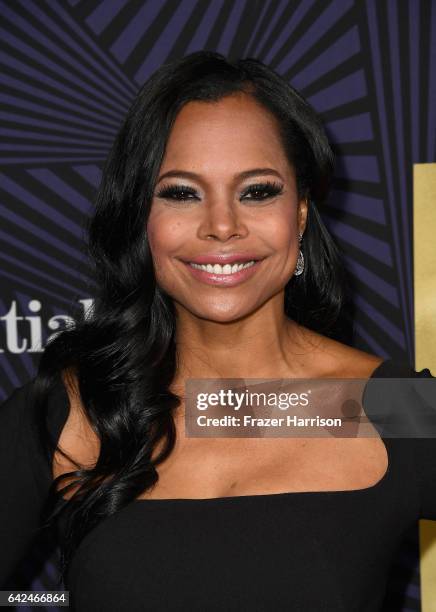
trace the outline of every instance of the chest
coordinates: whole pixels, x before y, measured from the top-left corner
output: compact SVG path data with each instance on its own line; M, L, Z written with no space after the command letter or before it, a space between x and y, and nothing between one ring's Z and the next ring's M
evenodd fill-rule
M155 487L140 497L144 499L204 498L278 493L300 491L327 491L364 489L375 485L386 473L389 460L387 450L381 438L279 438L243 439L239 438L219 439L196 439L180 437L170 457L157 468L159 480Z
M378 489L367 493L350 493L271 496L218 500L139 501L128 506L99 526L84 542L73 563L70 589L83 610L95 608L141 610L141 604L146 598L148 609L181 610L270 610L279 609L302 610L380 610L381 604L370 606L367 597L382 597L388 570L402 531L397 507L396 521L392 521L387 489Z

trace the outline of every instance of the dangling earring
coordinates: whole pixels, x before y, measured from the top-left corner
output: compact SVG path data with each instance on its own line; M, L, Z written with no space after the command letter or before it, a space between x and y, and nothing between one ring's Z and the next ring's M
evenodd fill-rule
M304 270L304 267L305 263L303 254L301 249L300 247L296 268L294 274L296 276L301 275ZM299 236L299 243L301 246L302 237L303 235L300 231Z

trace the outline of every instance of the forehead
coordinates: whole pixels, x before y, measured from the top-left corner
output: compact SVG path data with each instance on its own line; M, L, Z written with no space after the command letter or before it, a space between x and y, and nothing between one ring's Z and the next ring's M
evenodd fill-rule
M216 102L192 101L183 106L176 118L169 136L162 166L163 171L175 166L192 167L206 171L219 168L223 170L228 169L234 173L238 167L245 169L249 166L268 163L281 166L282 172L289 163L282 145L278 123L275 117L262 105L249 95L242 93L227 96Z

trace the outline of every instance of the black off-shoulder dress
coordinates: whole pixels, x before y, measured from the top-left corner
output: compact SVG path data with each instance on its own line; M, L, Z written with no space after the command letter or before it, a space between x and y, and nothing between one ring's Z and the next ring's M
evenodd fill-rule
M113 515L99 523L82 541L75 553L68 577L71 609L81 612L111 611L268 612L290 611L313 612L375 612L381 610L389 569L405 532L421 518L436 520L436 438L394 438L381 435L386 447L389 463L385 475L373 486L359 490L284 493L201 499L161 499L135 500ZM31 381L15 391L0 409L0 584L4 584L30 545L39 525L40 514L51 480L51 467L44 458L32 425ZM57 440L68 416L68 401L65 389L60 379L50 396L50 426ZM379 365L369 378L434 378L428 369L415 371L409 364L388 359ZM429 401L414 393L410 411L418 410ZM436 411L436 397L429 409Z

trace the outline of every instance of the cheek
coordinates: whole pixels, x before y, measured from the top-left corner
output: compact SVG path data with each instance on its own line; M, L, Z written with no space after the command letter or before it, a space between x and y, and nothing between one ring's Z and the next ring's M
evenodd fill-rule
M147 236L149 247L153 261L153 264L156 274L159 275L163 259L165 255L165 238L161 223L159 222L155 215L151 215L147 227Z
M177 248L179 244L183 243L183 228L181 222L173 216L166 215L162 213L152 213L147 224L147 232L148 240L153 256L161 258L170 253Z
M276 215L272 215L264 220L260 229L262 235L269 241L272 248L279 253L284 251L289 252L293 251L296 247L298 232L297 220L295 219L293 214L290 212L286 215L280 214Z
M294 271L298 254L298 223L292 210L287 214L273 215L265 222L263 230L265 238L267 236L269 247L274 256L272 261L271 272L273 278L273 282L283 282L287 281Z
M171 266L171 259L180 255L184 248L193 239L188 235L190 225L179 218L175 218L173 214L166 214L167 211L157 211L150 215L147 227L147 234L148 242L152 257L156 276L158 280L167 284L168 279L166 277L172 277Z

